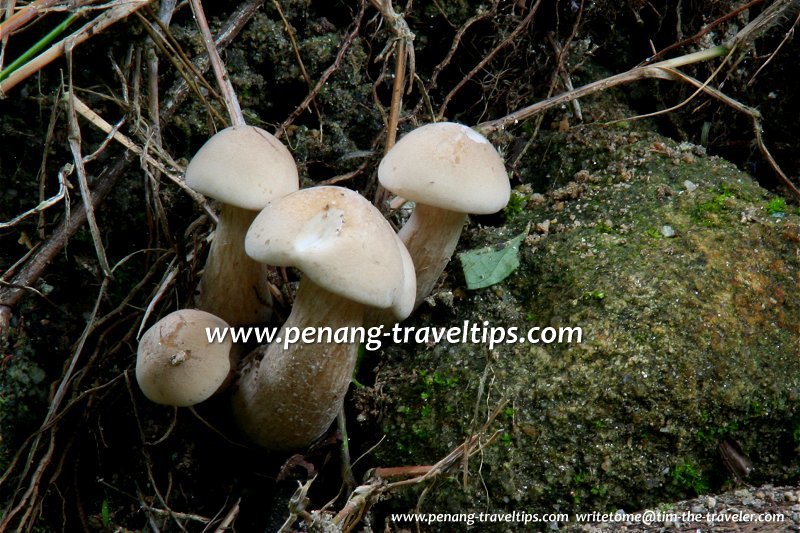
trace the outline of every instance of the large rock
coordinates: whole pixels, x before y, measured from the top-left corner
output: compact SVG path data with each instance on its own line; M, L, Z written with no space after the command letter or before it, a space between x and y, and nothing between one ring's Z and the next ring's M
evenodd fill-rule
M627 126L554 133L544 146L554 154L544 162L553 181L566 171L572 179L542 196L518 191L506 226L469 231L461 248L502 244L527 229L528 235L520 249L521 265L507 280L488 289L465 292L457 261L452 262L442 290L405 326L455 326L467 321L507 327L582 327L582 343L500 345L490 351L485 345L461 344L392 346L377 370L378 388L372 407L386 440L376 449L376 465L434 464L480 428L489 413L503 398L509 401L486 433L501 432L493 443L471 458L466 492L459 476L433 486L419 504L422 512L525 510L538 513L637 508L723 487L734 479L723 464L717 446L740 447L755 465L748 481L782 481L798 476L795 448L800 440L800 288L800 229L796 212L725 160L706 156L700 147L673 143L655 134ZM409 491L391 501L377 513L416 507L419 492Z

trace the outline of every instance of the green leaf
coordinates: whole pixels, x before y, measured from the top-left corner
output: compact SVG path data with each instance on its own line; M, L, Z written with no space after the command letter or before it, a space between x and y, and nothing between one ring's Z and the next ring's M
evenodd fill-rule
M496 246L467 251L459 254L459 257L467 284L467 288L471 290L488 287L503 280L519 267L519 260L518 255L519 247L527 234L523 233L508 241Z
M101 510L101 517L104 529L110 527L110 511L108 499L104 499L102 503Z

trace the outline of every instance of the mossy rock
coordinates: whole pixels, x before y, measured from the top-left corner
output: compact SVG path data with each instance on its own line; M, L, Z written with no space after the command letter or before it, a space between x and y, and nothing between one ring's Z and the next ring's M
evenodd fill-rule
M581 327L581 343L475 345L471 344L400 345L388 348L376 374L381 394L372 411L385 441L375 450L375 463L386 466L435 463L482 426L489 412L504 399L508 402L484 434L500 431L493 442L471 458L466 491L459 479L434 484L419 501L420 491L407 491L377 509L377 513L418 508L423 512L529 510L556 512L641 508L733 484L733 478L719 457L718 446L725 440L737 442L756 465L749 482L796 480L799 464L794 450L800 433L800 288L800 221L796 213L731 164L689 144L680 145L641 128L596 126L549 134L555 156L537 163L546 173L553 159L581 161L581 149L592 154L568 183L543 195L533 195L527 186L517 191L527 205L515 207L504 227L471 227L461 248L504 243L527 230L518 269L501 284L477 291L464 291L456 260L451 263L443 286L405 326L459 326L464 320L493 327Z

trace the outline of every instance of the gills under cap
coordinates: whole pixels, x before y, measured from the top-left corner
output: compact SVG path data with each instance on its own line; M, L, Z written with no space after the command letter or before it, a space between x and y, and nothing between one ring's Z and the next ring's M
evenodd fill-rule
M421 126L402 137L389 151L380 163L378 171L379 180L385 188L401 197L438 208L465 213L480 214L494 213L506 205L510 195L510 185L503 160L495 148L485 137L465 125L448 122L442 122Z
M260 210L273 198L283 196L298 189L299 179L296 164L290 152L280 141L267 131L253 126L234 126L222 130L213 136L200 148L187 167L186 174L187 185L200 193L227 204L250 210Z

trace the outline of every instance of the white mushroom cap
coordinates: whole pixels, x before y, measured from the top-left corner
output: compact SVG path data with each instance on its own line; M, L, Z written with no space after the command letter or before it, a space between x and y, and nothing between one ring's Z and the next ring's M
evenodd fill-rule
M138 347L136 367L136 379L144 395L155 403L177 406L190 406L202 402L214 394L227 379L231 369L230 354L232 343L230 337L226 337L224 342L209 343L205 328L227 328L228 324L214 315L200 310L184 309L170 313L155 324L144 333Z
M503 160L491 143L483 136L465 125L447 122L442 122L421 126L402 137L389 151L379 165L378 174L381 184L390 191L404 198L435 207L457 212L477 214L488 214L501 210L507 203L510 196L510 185Z
M391 310L397 320L402 320L409 316L414 309L417 290L417 285L415 267L411 256L404 243L395 232L395 239L401 255L403 270L404 282L397 298L396 298Z
M198 192L229 205L256 211L261 209L271 200L297 190L300 184L296 164L290 152L276 137L260 128L245 125L229 127L212 136L197 152L187 167L186 174L187 185Z
M372 204L356 192L341 187L321 186L298 191L271 202L256 218L245 237L245 249L248 255L257 261L277 266L292 266L299 269L316 284L340 296L372 307L383 308L398 306L398 311L405 310L407 295L404 261L398 241L390 225Z

